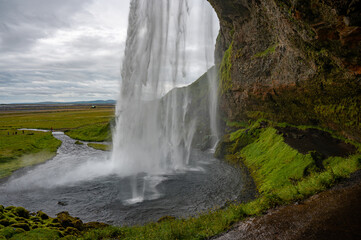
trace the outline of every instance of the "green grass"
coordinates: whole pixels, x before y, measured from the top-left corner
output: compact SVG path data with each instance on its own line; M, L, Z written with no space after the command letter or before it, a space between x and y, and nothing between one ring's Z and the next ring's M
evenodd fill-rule
M25 232L21 234L16 235L11 238L11 240L25 240L44 239L51 239L53 240L60 239L60 235L61 236L58 231L50 229L36 229L29 232Z
M243 159L245 164L251 169L255 181L258 186L261 193L269 193L276 189L280 188L291 183L290 178L293 182L302 179L305 169L314 167L314 161L310 154L304 155L295 150L288 145L284 143L282 136L276 134L276 129L272 128L268 128L260 134L259 140L245 147L238 155Z
M103 144L91 143L86 144L90 147L91 147L95 149L105 151L109 151L111 150L111 146L109 145Z
M63 130L74 129L88 125L103 123L107 124L114 116L114 109L103 108L99 108L95 109L61 110L56 111L38 112L27 112L5 113L0 114L0 128L11 129L25 128L46 129L52 129Z
M76 139L86 141L101 141L110 140L110 122L114 115L114 109L103 108L91 109L86 108L73 110L71 109L60 109L51 111L7 112L2 112L0 116L0 178L7 177L14 171L20 168L41 163L55 156L57 148L60 146L61 142L53 137L51 133L27 131L24 134L16 129L25 128L67 130L66 134ZM12 135L17 131L18 135Z
M326 169L322 171L317 168L315 162L310 153L305 155L292 148L284 142L283 137L277 134L273 126L263 129L259 129L259 138L240 150L236 150L228 153L228 158L232 156L245 164L250 171L255 181L259 191L263 195L271 195L276 197L283 203L305 198L328 188L343 178L347 178L351 173L360 169L361 165L361 148L359 144L355 144L358 148L358 152L351 156L343 158L341 157L330 157L322 162ZM239 130L231 135L233 143L245 136L245 130ZM259 122L250 127L248 133L252 131L252 127L258 126ZM239 132L243 131L243 135ZM232 148L227 149L232 150Z
M11 134L16 131L4 130L0 130L0 178L6 177L10 175L14 171L20 168L37 164L45 161L55 156L57 149L61 144L62 142L53 137L51 133L38 132L28 131L24 131L24 135L21 131L17 131L18 133L16 136ZM7 135L9 131L10 135Z
M232 88L232 80L231 73L232 63L233 43L232 43L229 48L225 51L220 67L220 72L219 70L220 76L219 87L218 89L220 90L221 94L223 94Z
M82 126L76 129L69 130L65 132L65 134L74 139L85 141L92 141L96 142L109 141L111 140L111 130L109 120L108 122Z

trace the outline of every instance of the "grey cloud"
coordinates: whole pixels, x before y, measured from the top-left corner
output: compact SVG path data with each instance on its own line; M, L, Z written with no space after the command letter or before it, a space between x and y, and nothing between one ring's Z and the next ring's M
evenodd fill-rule
M20 0L0 0L0 36L1 42L0 49L2 52L7 51L12 51L25 50L33 44L38 39L47 36L57 29L65 27L71 27L69 20L76 13L81 10L84 5L92 2L92 0L79 0L75 1L71 0Z
M124 51L128 7L130 0L0 0L0 103L32 102L41 101L63 101L109 99L114 99L118 96L121 64ZM188 76L179 84L188 84L199 76L205 68L203 51L197 44L185 50L192 56L192 62L187 62ZM196 31L189 34L196 39L200 33Z
M3 92L0 96L0 103L19 102L19 98L26 102L27 101L35 102L40 101L64 101L71 100L107 99L114 99L117 94L117 83L113 80L117 78L117 73L110 72L100 74L96 72L86 71L63 72L61 71L44 71L33 73L27 71L21 72L17 71L16 78L21 79L21 81L14 81L14 74L6 74L0 73L1 82L0 85L0 92ZM7 82L6 87L5 86L4 82Z

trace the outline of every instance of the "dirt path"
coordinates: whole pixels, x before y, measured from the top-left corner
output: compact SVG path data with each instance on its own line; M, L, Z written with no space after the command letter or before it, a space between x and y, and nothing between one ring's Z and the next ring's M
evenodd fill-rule
M300 203L282 207L271 211L263 216L252 218L238 224L231 231L213 239L221 240L236 239L280 239L289 240L328 239L340 239L344 240L353 239L361 239L361 171L358 171L347 180L328 191L318 194Z

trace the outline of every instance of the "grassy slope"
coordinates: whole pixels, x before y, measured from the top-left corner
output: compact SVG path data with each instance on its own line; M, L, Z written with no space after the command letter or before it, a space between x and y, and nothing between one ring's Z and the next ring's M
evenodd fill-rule
M53 137L51 133L37 132L27 131L23 134L19 130L17 135L12 135L12 131L4 130L0 130L0 178L7 177L14 171L20 168L40 163L48 159L52 158L55 154L57 149L62 142ZM9 131L11 135L7 135Z
M80 127L76 129L72 129L65 132L68 136L74 139L85 141L91 141L98 142L107 141L111 140L111 130L109 120L108 122L100 123L89 125L87 125Z

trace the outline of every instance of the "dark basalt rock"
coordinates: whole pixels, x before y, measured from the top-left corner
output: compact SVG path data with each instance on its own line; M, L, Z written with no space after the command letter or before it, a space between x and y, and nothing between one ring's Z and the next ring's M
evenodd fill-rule
M283 136L286 143L299 152L303 154L311 153L312 157L316 160L316 164L321 161L329 157L337 156L342 157L346 157L355 153L356 153L357 149L354 145L345 143L339 139L333 138L331 134L327 132L312 128L302 130L295 127L288 127L283 128L279 127L275 127L278 131L277 133Z
M66 206L69 205L65 202L59 201L57 204L61 206Z

